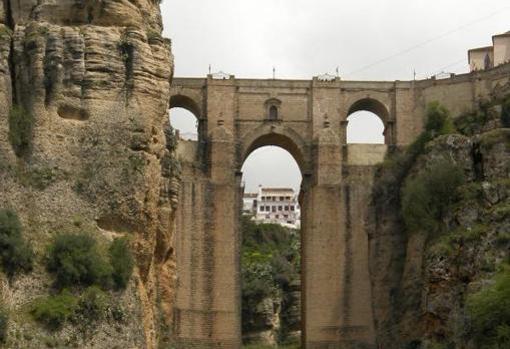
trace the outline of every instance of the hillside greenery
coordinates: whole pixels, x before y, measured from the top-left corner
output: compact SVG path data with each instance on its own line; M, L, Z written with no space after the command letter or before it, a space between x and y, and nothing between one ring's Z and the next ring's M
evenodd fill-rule
M243 332L252 332L257 329L257 317L261 315L257 313L257 306L266 298L280 299L282 303L281 314L282 322L279 337L283 342L285 338L285 313L290 305L289 286L294 282L299 281L300 275L300 236L298 231L275 224L258 224L254 222L247 216L243 216L241 221L242 249L241 263L242 267L242 326Z
M494 278L491 284L483 288L478 292L470 296L467 303L472 325L473 334L478 348L483 349L497 349L510 348L510 265L504 265Z
M11 278L17 273L21 272L24 273L32 271L34 255L32 248L25 240L22 234L22 226L17 214L13 210L1 209L0 212L0 263L4 272Z

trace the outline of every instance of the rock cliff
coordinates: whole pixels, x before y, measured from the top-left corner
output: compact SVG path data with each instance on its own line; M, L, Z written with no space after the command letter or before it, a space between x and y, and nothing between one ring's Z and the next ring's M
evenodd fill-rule
M0 208L8 208L18 213L22 223L24 237L34 245L36 260L33 272L10 279L0 272L0 294L10 315L7 348L39 348L44 345L107 348L155 348L158 342L164 343L171 316L174 278L174 267L172 237L178 173L173 161L174 141L167 117L170 84L173 72L173 60L169 40L161 37L162 26L158 0L3 0L0 7ZM135 273L126 291L114 294L128 321L120 323L105 321L86 337L71 325L58 332L47 332L28 318L27 307L35 299L50 293L52 280L41 264L48 243L56 234L80 230L90 232L99 241L105 243L118 236L128 236L136 259ZM23 125L21 134L15 126Z
M457 117L454 121L456 130L450 130L443 135L423 136L404 153L396 151L380 169L374 192L373 212L375 219L371 221L370 252L371 272L374 298L373 302L379 345L383 348L482 348L476 337L476 319L468 305L473 296L493 284L494 280L509 261L510 241L510 131L504 117L508 111L508 97L494 96L492 101L482 101L476 110ZM428 201L428 194L444 196L430 208L439 210L431 215L431 210L418 210L423 206L419 201ZM412 210L421 224L413 225L406 213L407 205L413 205ZM435 184L430 189L422 189L420 178ZM492 343L488 337L484 341L487 348L500 348ZM458 184L451 184L457 170L459 175ZM444 195L440 193L440 186L447 182ZM430 214L433 219L428 221L423 218ZM410 189L419 195L409 195Z

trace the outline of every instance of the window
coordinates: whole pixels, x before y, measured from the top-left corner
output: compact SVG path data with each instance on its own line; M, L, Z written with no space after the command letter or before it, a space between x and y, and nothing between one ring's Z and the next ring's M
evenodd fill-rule
M278 110L277 106L273 105L269 107L269 120L277 120L278 118Z
M265 209L268 213L270 210L270 206L265 206Z
M260 210L262 213L265 209L265 207L263 206L262 207L261 205Z
M283 206L278 206L278 211L282 211L283 210Z
M276 197L272 197L272 201L276 201Z
M287 221L288 224L293 224L293 222L291 221Z
M276 212L276 206L272 206L272 212Z
M294 211L295 210L295 206L293 205L290 206L291 211Z
M285 206L285 211L289 211L289 206Z
M285 199L285 197L281 196L280 197L280 201L284 201Z
M270 219L270 215L266 215L265 217L266 219Z
M275 218L278 219L279 219L279 215L275 215Z
M288 219L288 215L284 215L284 218L287 219Z

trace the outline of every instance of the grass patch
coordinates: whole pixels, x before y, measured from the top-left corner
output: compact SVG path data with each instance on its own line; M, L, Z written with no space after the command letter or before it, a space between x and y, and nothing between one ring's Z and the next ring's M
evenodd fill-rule
M72 317L78 306L78 298L73 295L67 290L63 290L60 294L40 299L34 302L31 313L35 320L42 324L50 330L59 330L64 324L64 323Z

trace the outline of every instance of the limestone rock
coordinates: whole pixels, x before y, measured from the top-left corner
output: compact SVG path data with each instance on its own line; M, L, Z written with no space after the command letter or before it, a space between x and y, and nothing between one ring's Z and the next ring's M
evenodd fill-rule
M7 8L0 2L0 23L8 23L8 18L12 18L13 29L0 24L0 194L0 207L13 207L21 218L27 239L31 240L41 258L54 233L85 230L92 232L101 244L107 244L114 236L129 235L136 258L135 274L127 290L117 298L130 322L101 324L89 338L81 338L71 326L54 335L61 345L77 345L82 348L155 348L158 340L169 336L161 329L168 329L171 321L175 280L172 239L175 202L175 172L163 173L163 159L173 159L172 149L167 149L164 129L168 127L167 112L173 63L169 40L161 37L161 20L158 1L150 0L41 0L11 0ZM50 292L51 278L40 264L32 274L18 278L2 289L2 297L13 312L19 311L23 305ZM29 148L24 156L16 156L9 140L8 113L15 103L34 118ZM31 323L24 323L22 317L13 319L12 331L32 334L28 336L10 336L12 347L40 348L47 333ZM40 173L52 173L44 187L34 187L30 181L21 180L20 173L33 179Z

